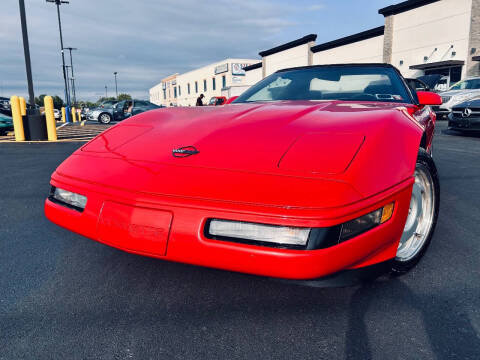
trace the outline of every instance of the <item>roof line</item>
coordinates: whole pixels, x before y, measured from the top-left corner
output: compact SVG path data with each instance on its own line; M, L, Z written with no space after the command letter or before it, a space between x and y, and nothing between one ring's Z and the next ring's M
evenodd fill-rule
M312 47L311 50L314 53L350 44L360 41L369 39L375 37L384 35L384 31L385 27L384 26L381 26L341 38L321 44Z
M293 41L283 44L267 50L260 52L259 55L263 57L266 56L290 49L307 43L316 40L317 36L316 34L310 34L303 37Z
M436 2L441 0L408 0L397 4L388 6L379 10L378 9L378 13L386 17L386 16L395 15L404 12Z
M260 68L262 67L262 62L260 62L244 67L243 69L244 71L248 71Z

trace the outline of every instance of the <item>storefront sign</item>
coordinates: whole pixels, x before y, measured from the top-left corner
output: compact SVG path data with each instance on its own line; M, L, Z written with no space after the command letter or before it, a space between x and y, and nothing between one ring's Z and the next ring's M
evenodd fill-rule
M227 63L220 65L216 66L214 71L215 75L218 74L226 72L228 72L228 63Z
M243 76L245 76L245 70L243 70L243 68L250 65L251 64L244 64L236 63L232 63L232 75Z

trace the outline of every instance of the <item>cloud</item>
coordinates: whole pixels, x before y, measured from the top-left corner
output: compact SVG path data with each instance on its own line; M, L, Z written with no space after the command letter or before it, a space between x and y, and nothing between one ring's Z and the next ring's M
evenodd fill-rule
M292 5L272 0L223 0L199 2L195 0L146 0L135 2L123 0L112 1L71 0L69 4L60 6L65 45L79 48L73 54L78 96L83 99L95 99L104 92L105 85L114 90L114 71L118 72L119 92L128 92L137 97L147 97L149 88L159 82L161 78L175 72L184 72L229 57L258 58L258 51L271 47L275 36L296 24L288 16L296 9ZM63 82L57 17L55 5L41 0L26 0L26 7L35 94L46 93L63 95ZM0 83L3 95L26 94L26 79L17 0L4 0L0 17L0 40L2 49L0 73Z
M306 8L310 11L317 11L324 10L326 8L325 4L320 3L318 4L313 4L307 7L309 8Z

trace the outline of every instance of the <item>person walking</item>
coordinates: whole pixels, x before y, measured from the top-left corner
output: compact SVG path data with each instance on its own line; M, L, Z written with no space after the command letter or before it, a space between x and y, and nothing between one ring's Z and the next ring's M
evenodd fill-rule
M201 95L197 98L196 102L196 106L203 106L203 101L201 100L205 97L204 96L203 94L199 94Z

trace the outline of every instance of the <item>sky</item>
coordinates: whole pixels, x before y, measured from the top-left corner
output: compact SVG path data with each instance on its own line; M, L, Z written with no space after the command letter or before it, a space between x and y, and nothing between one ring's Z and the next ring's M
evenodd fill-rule
M317 44L343 37L384 24L383 16L378 14L378 9L400 2L396 0L214 0L69 0L70 4L60 5L64 46L79 48L72 53L78 99L91 101L105 95L105 85L109 96L115 95L114 71L118 72L118 93L128 93L137 98L148 99L148 89L160 82L162 78L176 72L181 73L227 58L245 58L260 59L259 52L312 33L317 34ZM25 0L35 96L46 94L64 96L58 24L56 6L43 0ZM2 11L0 15L0 96L28 95L18 0L2 0Z

